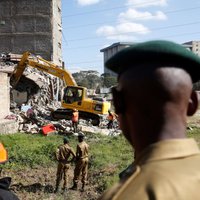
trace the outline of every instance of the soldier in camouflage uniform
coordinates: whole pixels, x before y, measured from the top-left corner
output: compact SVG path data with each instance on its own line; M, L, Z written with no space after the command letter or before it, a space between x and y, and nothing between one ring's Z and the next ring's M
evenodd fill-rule
M69 144L69 139L66 137L64 137L63 142L64 144L59 146L56 152L56 158L58 162L57 170L57 174L56 185L55 192L58 192L60 183L63 177L64 182L63 185L63 190L66 190L67 188L68 175L67 173L70 167L70 163L75 159L75 154L72 148ZM72 157L72 159L70 161L69 159L71 155Z
M81 176L82 187L82 191L84 191L86 181L87 177L88 169L88 152L89 146L84 140L84 134L81 132L79 132L78 137L79 144L77 145L76 156L76 164L74 172L74 184L72 188L71 189L77 190L78 180L79 182L79 177Z

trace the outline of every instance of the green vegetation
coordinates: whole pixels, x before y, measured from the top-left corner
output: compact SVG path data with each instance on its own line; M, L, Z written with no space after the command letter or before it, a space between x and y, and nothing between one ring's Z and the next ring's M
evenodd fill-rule
M118 176L119 172L129 165L132 161L132 150L130 146L127 142L122 136L114 137L109 137L96 134L95 135L87 134L86 140L90 147L89 177L94 183L98 188L101 191L111 186L113 183L118 181ZM9 161L2 167L9 169L14 169L33 168L39 166L56 166L55 157L55 151L57 147L62 143L62 136L58 135L53 135L45 137L42 135L37 134L35 135L23 134L19 134L7 135L0 135L0 141L4 143L5 146L9 153ZM71 135L70 140L70 145L76 150L77 138Z
M90 134L86 134L87 136L86 140L90 147L89 179L96 188L101 192L112 185L118 181L118 174L132 162L133 156L133 152L131 147L128 143L123 136L112 137L104 136L97 134L94 135ZM0 141L3 142L9 153L9 161L2 167L9 169L18 169L33 168L39 166L56 166L55 157L55 151L58 145L62 143L62 136L58 135L53 135L45 137L38 134L34 135L24 134L14 134L12 135L0 135ZM188 130L188 137L194 137L200 146L200 129L196 128L191 129L193 130ZM77 138L71 135L70 140L71 146L76 150Z

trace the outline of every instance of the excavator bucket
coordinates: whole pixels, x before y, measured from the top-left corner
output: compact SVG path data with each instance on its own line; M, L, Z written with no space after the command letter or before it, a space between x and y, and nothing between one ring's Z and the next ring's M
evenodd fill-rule
M11 75L11 80L10 82L11 86L15 87L19 81L26 67L27 62L26 64L28 58L30 54L29 52L25 52L22 57L20 61L15 69Z

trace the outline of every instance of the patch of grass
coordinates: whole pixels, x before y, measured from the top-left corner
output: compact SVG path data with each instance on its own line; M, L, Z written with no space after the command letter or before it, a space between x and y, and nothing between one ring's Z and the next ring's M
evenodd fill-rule
M133 156L132 150L130 146L125 139L121 136L113 137L103 136L99 134L87 134L86 141L90 147L89 152L90 156L89 169L89 177L90 181L94 181L94 184L97 185L99 192L113 185L113 183L118 181L118 176L119 172L129 165L132 161ZM13 169L21 168L19 169L28 168L33 168L38 166L52 166L56 164L55 159L55 151L58 146L63 142L62 140L63 136L57 135L51 135L46 137L42 135L36 134L34 135L17 133L12 135L0 135L0 141L3 142L9 154L9 161L2 167L6 168ZM70 139L70 143L72 147L76 150L76 146L78 142L77 137L73 136Z
M88 179L91 185L93 185L99 193L110 187L119 180L118 174L129 165L133 162L133 151L130 145L123 136L112 137L110 136L103 136L99 134L92 134L86 133L86 141L90 147L89 152L90 156L89 161L89 170ZM46 137L42 135L38 134L33 135L27 134L22 134L18 133L11 135L0 135L0 141L3 142L9 154L9 161L2 167L9 169L17 169L32 168L40 166L56 166L55 155L55 151L58 146L62 143L63 136L59 135L51 135ZM194 127L190 130L187 130L187 136L195 139L200 147L200 130L198 127ZM76 150L76 146L78 142L76 136L70 136L70 142L71 146Z
M100 193L111 186L119 180L118 175L125 168L132 163L133 159L133 150L129 144L123 136L112 137L108 136L103 136L99 134L86 134L86 141L90 147L89 152L90 156L89 163L89 182L90 180ZM56 166L55 157L55 151L58 146L62 143L63 136L59 135L51 135L46 137L42 135L37 134L33 135L16 133L12 135L0 135L0 141L3 142L9 154L9 162L3 165L3 168L14 169L33 168L39 166ZM188 137L194 138L200 147L200 129L196 128L191 129L193 130L188 130L187 133ZM76 136L70 136L70 142L71 146L76 150L76 146L78 142Z
M20 134L6 135L0 135L0 140L5 146L8 151L9 157L9 162L7 162L4 166L4 167L9 168L16 168L31 167L31 168L38 165L44 166L53 164L55 160L55 151L57 147L62 141L60 137L58 136L51 136L45 137L41 135L36 135L22 134L18 133Z
M90 166L89 170L93 171L93 173L95 176L95 183L98 184L98 191L102 191L108 188L116 182L118 181L118 174L125 168L132 163L133 159L133 152L131 147L128 143L123 136L111 137L105 136L101 136L99 135L98 139L92 143L91 143L90 147L91 145L90 152L91 150Z
M192 128L192 130L188 130L187 132L187 136L190 138L194 138L197 142L199 147L200 147L200 129L198 128Z

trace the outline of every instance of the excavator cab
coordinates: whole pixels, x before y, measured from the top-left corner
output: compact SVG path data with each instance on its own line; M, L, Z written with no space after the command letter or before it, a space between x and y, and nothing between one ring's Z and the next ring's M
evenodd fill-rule
M78 102L78 105L82 105L81 104L83 97L83 89L78 87L69 86L65 88L64 91L63 103L72 104L75 102Z

